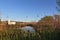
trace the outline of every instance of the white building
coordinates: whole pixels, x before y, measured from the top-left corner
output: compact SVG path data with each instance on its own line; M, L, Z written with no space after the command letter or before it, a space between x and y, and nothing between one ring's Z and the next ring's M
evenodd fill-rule
M17 23L10 20L8 20L8 25L15 25Z

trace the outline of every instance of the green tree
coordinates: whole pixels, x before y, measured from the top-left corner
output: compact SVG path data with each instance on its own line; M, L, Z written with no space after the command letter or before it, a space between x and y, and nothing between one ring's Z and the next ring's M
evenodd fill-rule
M51 16L46 16L42 18L40 18L42 19L37 22L39 22L44 21L42 22L46 21L45 22L53 21L53 17Z

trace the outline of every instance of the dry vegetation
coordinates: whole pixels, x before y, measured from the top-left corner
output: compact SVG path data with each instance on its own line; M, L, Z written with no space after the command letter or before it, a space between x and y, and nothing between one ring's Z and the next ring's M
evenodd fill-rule
M53 16L46 16L42 18L42 19L37 22L16 22L16 25L8 25L7 22L0 22L0 39L3 40L60 40L59 36L60 38L60 30L59 32L60 28L60 15L55 15ZM26 26L32 26L35 30L36 32L35 33L31 33L27 31L26 32L22 30L16 30L16 28L18 28L25 27Z

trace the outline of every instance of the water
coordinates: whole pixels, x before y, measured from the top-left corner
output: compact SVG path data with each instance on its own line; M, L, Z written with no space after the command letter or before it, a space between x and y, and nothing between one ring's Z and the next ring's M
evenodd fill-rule
M18 28L22 30L31 32L31 33L35 32L35 29L33 27L29 26L24 26L26 27Z

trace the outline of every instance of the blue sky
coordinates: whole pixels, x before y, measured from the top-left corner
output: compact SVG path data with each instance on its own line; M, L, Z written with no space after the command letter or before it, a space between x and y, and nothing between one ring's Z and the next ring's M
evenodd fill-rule
M10 20L14 20L17 21L15 20L20 21L37 21L43 17L47 15L53 15L57 13L56 8L56 1L54 0L0 0L0 11L2 19L3 20L12 19ZM39 17L38 18L38 16L39 16Z

